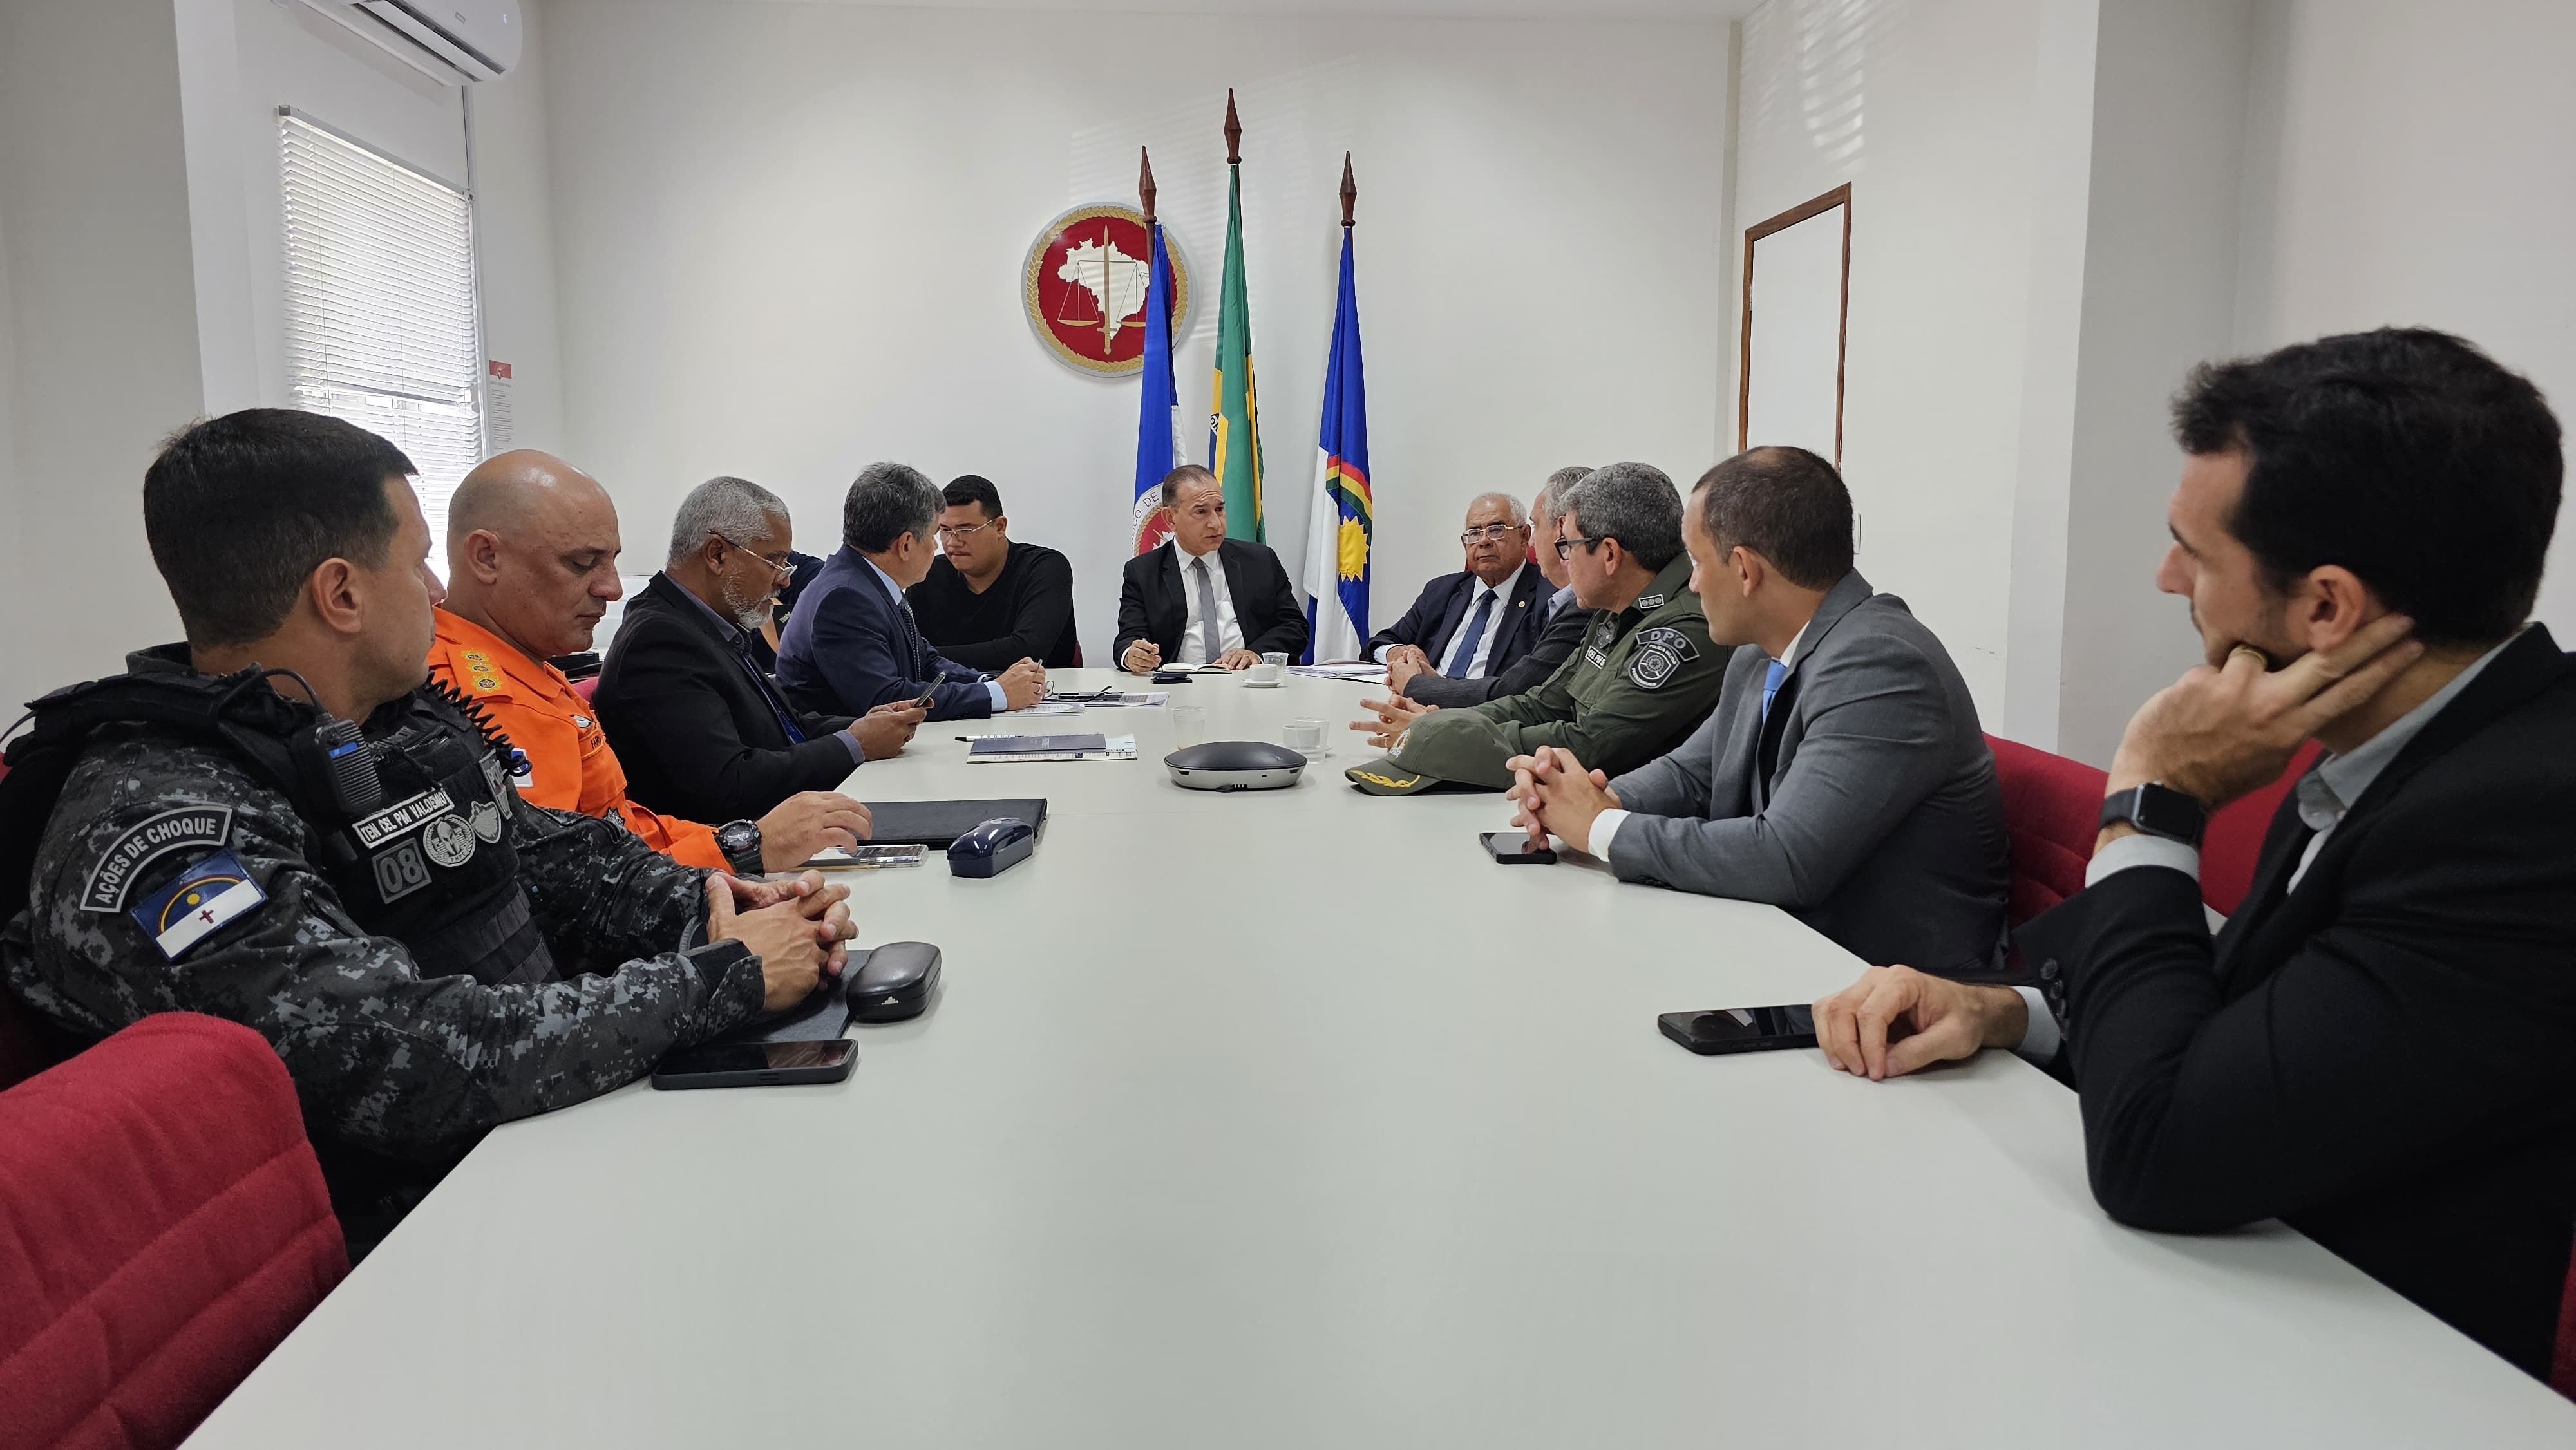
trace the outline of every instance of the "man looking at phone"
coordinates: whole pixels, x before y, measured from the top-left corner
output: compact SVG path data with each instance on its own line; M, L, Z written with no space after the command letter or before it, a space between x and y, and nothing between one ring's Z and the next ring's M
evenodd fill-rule
M805 998L853 933L841 889L815 875L774 887L690 869L654 852L621 826L520 799L493 734L423 672L432 625L427 526L398 449L344 421L300 411L255 408L191 426L167 443L144 480L144 528L189 640L131 655L130 673L47 697L0 783L0 972L12 992L75 1041L93 1042L152 1012L195 1010L246 1024L270 1040L294 1081L344 1232L371 1243L492 1125L583 1100L643 1076L663 1054Z
M2277 1216L2534 1375L2548 1371L2576 1215L2576 1115L2568 1111L2567 1065L2576 1059L2576 755L2576 665L2530 617L2561 498L2561 430L2536 389L2460 339L2418 329L2340 336L2195 371L2174 409L2184 460L2158 587L2187 598L2208 659L2136 713L2119 746L2086 889L2022 930L2034 987L1971 986L1887 967L1817 1005L1820 1042L1835 1067L1876 1080L2001 1045L2058 1063L2079 1089L2094 1196L2119 1221L2166 1231L2217 1231ZM2213 940L2201 915L2197 843L2208 812L2272 779L2310 736L2327 750L2281 805L2242 907Z
M933 537L944 503L942 491L916 468L882 461L864 468L844 496L843 544L804 592L781 637L778 679L798 708L829 714L858 715L899 700L921 702L932 720L984 717L1037 704L1046 692L1044 667L1024 656L995 676L948 659L926 642L904 594L927 575L935 556Z
M744 479L718 476L690 491L675 515L667 564L627 606L592 696L600 721L628 774L630 795L652 808L699 819L758 817L803 791L833 787L866 759L897 755L912 737L923 713L907 703L883 706L857 718L795 710L758 660L752 642L790 568L792 533L788 511L777 495Z

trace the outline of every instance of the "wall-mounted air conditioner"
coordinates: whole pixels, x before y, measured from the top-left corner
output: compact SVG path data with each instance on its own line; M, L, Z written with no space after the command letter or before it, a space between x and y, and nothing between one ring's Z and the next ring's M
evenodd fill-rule
M304 0L312 7L442 83L463 84L497 78L515 66L521 53L522 23L518 0Z

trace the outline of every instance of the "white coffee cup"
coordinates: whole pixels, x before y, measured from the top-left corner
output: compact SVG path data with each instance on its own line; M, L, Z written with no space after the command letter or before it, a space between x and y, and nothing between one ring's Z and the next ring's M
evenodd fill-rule
M1284 680L1288 657L1283 651L1263 654L1260 662L1250 667L1246 672L1250 683L1265 686L1280 685Z

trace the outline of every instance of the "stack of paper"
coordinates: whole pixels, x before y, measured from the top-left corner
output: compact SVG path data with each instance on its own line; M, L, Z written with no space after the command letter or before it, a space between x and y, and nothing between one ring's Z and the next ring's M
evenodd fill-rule
M1291 673L1311 677L1363 682L1381 682L1387 677L1387 668L1382 665L1365 662L1334 662L1315 665L1297 665L1289 667Z

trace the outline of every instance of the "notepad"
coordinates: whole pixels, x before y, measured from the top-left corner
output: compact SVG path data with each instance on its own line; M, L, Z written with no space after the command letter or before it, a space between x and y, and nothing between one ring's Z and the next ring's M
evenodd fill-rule
M1030 754L1099 751L1106 750L1106 736L1099 734L1069 734L1065 735L991 735L975 737L969 741L969 757L1026 755Z
M996 735L970 738L968 758L970 763L1106 760L1134 759L1138 751L1134 735L1105 736L1101 735L1008 736Z

